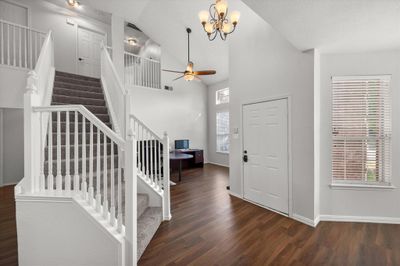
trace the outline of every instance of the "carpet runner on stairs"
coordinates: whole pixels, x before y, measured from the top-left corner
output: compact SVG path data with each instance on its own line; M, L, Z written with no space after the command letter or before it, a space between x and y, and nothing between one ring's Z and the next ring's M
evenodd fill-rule
M105 124L112 129L112 126L102 87L100 79L56 71L52 99L52 105L68 105L72 104L83 105ZM149 207L149 196L146 194L138 194L137 201L137 215L138 219L137 230L137 248L138 260L156 232L162 221L162 211L160 207ZM61 136L61 151L62 157L61 166L61 170L63 177L65 175L66 165L65 155L66 147L65 143L66 139L66 114L60 114ZM70 174L74 175L74 149L73 145L75 141L75 120L74 112L70 112L69 118L70 124ZM55 156L57 148L57 123L55 112L52 117L52 143L53 159L51 162L53 166L53 175L56 175L57 164ZM82 142L83 134L81 117L79 115L78 132L79 155L78 164L79 173L82 173ZM88 170L89 160L88 156L90 147L90 124L86 122L85 126L86 132L85 136L86 144L86 170ZM108 175L110 175L111 155L111 143L107 142L107 155ZM104 155L103 152L104 142L103 133L100 136L101 143L100 148L100 162L102 167ZM45 153L45 160L44 167L46 177L48 173L48 149L46 146ZM93 163L94 171L96 171L97 161L97 149L95 148L93 152ZM118 162L118 149L114 147L114 165L116 166ZM94 129L93 136L94 143L97 143L97 129ZM101 189L103 189L103 173L100 179ZM96 188L96 177L93 181ZM110 184L108 184L108 190L110 190ZM125 212L123 206L121 211ZM95 178L97 173L93 173ZM124 207L124 197L122 204ZM124 189L124 184L121 188Z

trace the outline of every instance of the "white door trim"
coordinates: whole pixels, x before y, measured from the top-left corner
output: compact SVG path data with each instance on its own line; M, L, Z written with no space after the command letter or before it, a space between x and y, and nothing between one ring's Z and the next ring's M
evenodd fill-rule
M241 177L241 198L244 199L244 170L242 156L244 144L244 136L243 131L244 133L243 122L243 109L245 105L247 105L278 100L287 99L288 131L288 180L288 210L289 208L288 216L293 218L293 189L292 166L292 132L291 128L292 123L291 106L292 106L291 99L291 95L287 94L285 95L275 96L248 101L244 101L241 103L241 107L240 126L241 130L240 153L240 159L242 163L240 165L241 169L240 173ZM266 209L271 210L270 208L256 204ZM282 214L286 216L287 215L276 211L275 212Z
M104 35L106 42L107 42L108 38L107 37L107 33L103 31L96 30L82 25L78 23L77 22L75 27L76 35L76 40L75 45L76 43L75 51L76 49L75 64L75 74L80 74L78 73L79 67L78 68L79 61L78 59L79 55L79 28L94 32L101 35ZM107 44L108 43L103 44L107 46Z

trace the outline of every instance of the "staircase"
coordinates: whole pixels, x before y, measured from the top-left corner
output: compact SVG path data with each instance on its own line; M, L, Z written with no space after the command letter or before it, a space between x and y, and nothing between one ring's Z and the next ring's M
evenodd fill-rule
M62 72L56 71L52 99L52 105L83 105L110 128L112 127L100 79ZM138 219L137 226L137 254L138 260L156 232L162 221L162 207L149 207L149 196L140 192L137 196L137 215ZM82 158L82 136L83 133L82 122L79 118L78 133L79 139L78 144L79 160L78 172L81 172L83 167ZM57 153L57 131L57 118L55 113L53 113L52 122L53 138L53 154ZM118 168L111 169L111 153L111 143L107 143L108 176L112 170L116 176ZM61 145L62 165L61 175L66 175L65 149L65 145ZM48 167L49 160L48 147L46 147L44 171L47 176L49 174ZM65 131L66 127L66 116L61 116L61 131ZM86 154L89 154L90 144L89 133L86 134ZM69 119L71 124L70 128L74 130L74 115L72 112ZM117 149L114 149L114 165L117 165L118 157ZM52 169L57 168L57 159L53 158L52 162L53 166ZM107 195L111 195L111 185L107 184L108 191ZM71 142L74 142L74 132L72 131L70 135ZM70 169L74 169L74 161L70 160ZM66 137L64 133L60 142L65 143ZM86 124L85 132L90 132L89 124ZM70 154L74 154L74 147L70 146ZM93 161L97 161L97 155L95 149ZM117 194L117 185L115 182L114 189L114 194ZM104 151L104 144L100 144L100 150ZM103 178L100 181L100 187L103 188ZM122 206L126 205L124 199L122 199ZM101 163L104 159L104 154L100 158ZM93 186L96 187L96 178L93 182ZM124 208L122 208L122 215L125 216ZM88 157L85 165L89 164ZM108 196L108 203L112 199ZM53 169L53 175L55 176L56 172ZM124 187L124 183L122 178L122 187ZM98 167L95 162L94 168ZM93 172L95 177L97 172ZM63 188L66 186L64 181Z

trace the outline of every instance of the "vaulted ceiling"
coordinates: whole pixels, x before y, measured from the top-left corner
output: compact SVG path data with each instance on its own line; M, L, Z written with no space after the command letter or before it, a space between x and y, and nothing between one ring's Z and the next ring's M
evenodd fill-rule
M400 49L400 0L261 0L242 0L251 8L282 34L295 46L301 50L306 50L314 48L318 48L325 53L353 52L374 51L389 49Z

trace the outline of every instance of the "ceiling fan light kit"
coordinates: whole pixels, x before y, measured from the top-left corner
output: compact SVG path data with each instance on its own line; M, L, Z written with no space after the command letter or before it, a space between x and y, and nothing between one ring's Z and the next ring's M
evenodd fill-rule
M183 78L187 81L197 80L201 80L196 76L205 75L212 75L216 74L216 70L210 70L194 71L193 68L193 63L190 59L190 36L191 30L192 29L188 28L186 30L188 38L188 61L187 66L185 71L180 71L163 69L163 71L169 72L182 74L182 75L172 81L174 81Z
M228 5L226 0L216 0L214 4L210 4L209 11L204 10L199 12L199 18L204 30L207 34L209 40L211 41L215 39L218 34L222 40L226 40L227 36L235 31L237 25L240 17L240 12L236 11L231 12L230 16L230 20L228 20Z

